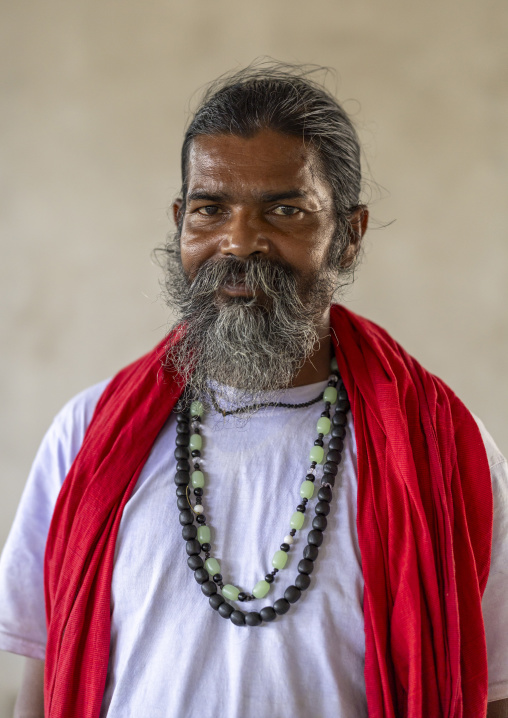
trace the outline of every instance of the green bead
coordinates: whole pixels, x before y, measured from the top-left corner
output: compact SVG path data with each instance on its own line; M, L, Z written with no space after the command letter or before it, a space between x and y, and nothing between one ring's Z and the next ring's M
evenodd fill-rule
M323 401L332 403L333 405L337 400L337 389L334 387L327 387L324 392L323 395Z
M259 599L264 598L270 589L270 584L265 580L259 580L254 587L252 593L254 597Z
M309 456L311 462L315 462L322 465L324 458L324 451L323 447L317 445L312 447Z
M314 491L314 483L306 479L301 485L300 490L300 496L303 498L311 499L313 495Z
M302 528L304 521L304 514L301 512L298 511L294 512L291 518L290 523L291 528L298 530Z
M191 403L190 412L191 416L197 416L201 417L204 412L204 408L202 403L199 401L194 401Z
M337 361L335 357L333 357L331 361L330 366L332 371L338 371L338 365Z
M189 443L189 447L191 451L197 450L201 450L202 446L202 438L200 434L192 434L190 437Z
M225 584L221 590L223 596L227 599L235 601L238 600L239 592L240 594L240 589L230 584Z
M288 553L281 550L275 551L272 561L272 567L279 569L283 569L287 562L288 557Z
M214 575L218 573L220 573L220 565L217 559L211 557L206 560L204 565L209 574L213 576Z
M191 475L191 479L192 487L195 488L201 488L203 487L205 483L204 476L203 472L199 471L200 470L195 470Z
M206 543L210 543L211 537L210 529L207 525L203 525L198 527L197 532L197 539L201 544Z
M322 417L318 420L317 425L317 432L322 434L326 436L330 431L331 429L331 422L329 418L325 417Z

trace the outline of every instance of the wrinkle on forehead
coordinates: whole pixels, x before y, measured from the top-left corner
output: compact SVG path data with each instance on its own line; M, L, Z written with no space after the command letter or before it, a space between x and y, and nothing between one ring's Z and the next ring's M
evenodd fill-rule
M311 145L306 145L300 138L286 135L270 130L262 130L251 138L245 138L234 135L208 135L195 138L190 149L188 189L205 189L223 191L231 187L236 193L259 194L287 189L300 189L308 195L318 198L323 201L331 197L331 188L322 176L319 158Z

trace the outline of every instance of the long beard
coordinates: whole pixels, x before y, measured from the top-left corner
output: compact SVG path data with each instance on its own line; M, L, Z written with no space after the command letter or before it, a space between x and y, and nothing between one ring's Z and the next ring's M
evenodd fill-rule
M231 391L226 387L234 387L235 403L256 403L263 392L276 392L290 386L295 375L319 345L318 325L333 293L334 282L327 271L300 277L287 264L256 258L240 260L232 256L203 262L192 282L185 276L178 252L167 266L166 289L170 305L178 314L178 323L185 324L185 333L177 344L168 348L167 362L186 378L189 394L207 400L211 379L219 393L218 398L231 399ZM252 297L228 297L219 292L221 286L235 284L242 281L256 295Z

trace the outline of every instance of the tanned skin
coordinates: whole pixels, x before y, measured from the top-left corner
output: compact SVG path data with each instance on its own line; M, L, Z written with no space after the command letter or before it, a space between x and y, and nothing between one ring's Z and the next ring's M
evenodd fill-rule
M191 278L202 262L212 257L233 255L243 259L256 254L285 260L296 269L303 272L322 267L334 232L334 214L331 189L321 176L319 165L313 150L298 139L270 131L262 131L249 140L227 135L198 137L193 143L190 156L188 192L181 237L182 264ZM22 686L14 714L15 718L44 718L43 701L43 684L44 662L27 658ZM295 377L293 387L318 382L328 377L331 346L329 331L329 307L324 305L319 328L320 346ZM368 223L368 213L366 207L360 207L350 217L351 230L349 246L343 258L343 265L348 266L355 258ZM508 699L489 703L486 718L508 718ZM173 206L175 222L179 222L183 202L180 198ZM230 296L243 290L236 285L235 290L223 289Z

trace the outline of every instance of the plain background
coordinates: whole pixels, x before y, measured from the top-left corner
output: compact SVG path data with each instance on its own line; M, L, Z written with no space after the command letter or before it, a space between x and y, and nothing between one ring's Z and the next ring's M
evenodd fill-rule
M205 83L264 54L284 61L326 64L337 72L328 82L357 123L369 167L372 228L367 235L365 261L347 298L348 306L383 325L428 368L442 377L484 421L505 453L508 449L506 432L508 320L507 241L507 37L508 5L503 0L351 1L311 0L208 1L62 0L2 0L0 24L1 124L0 138L2 263L1 458L0 546L5 541L34 453L55 412L76 392L108 376L153 346L168 328L169 314L159 299L159 273L149 255L172 228L166 212L179 187L179 151L185 125ZM0 657L0 716L9 716L18 684L21 659L5 654Z

